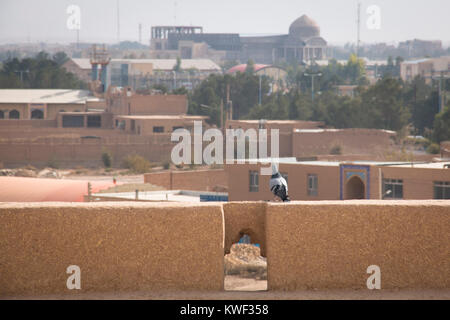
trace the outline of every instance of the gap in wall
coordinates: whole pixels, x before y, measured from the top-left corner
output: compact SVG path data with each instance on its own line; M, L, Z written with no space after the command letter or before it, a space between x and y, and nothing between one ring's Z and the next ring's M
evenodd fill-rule
M267 262L266 258L262 257L260 253L260 249L258 244L251 243L251 238L246 234L242 234L240 241L232 245L229 254L224 255L224 287L225 291L267 291Z

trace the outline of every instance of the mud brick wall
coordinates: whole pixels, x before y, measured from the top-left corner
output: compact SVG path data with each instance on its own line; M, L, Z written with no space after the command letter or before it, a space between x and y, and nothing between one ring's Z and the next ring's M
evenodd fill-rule
M182 171L169 171L154 173L149 173L144 175L144 182L163 187L170 190L182 190L205 191L216 191L216 187L222 189L228 187L228 177L226 171L221 169L217 170L204 170Z
M317 288L322 289L347 288L366 288L366 282L370 274L366 273L368 265L378 265L381 270L381 289L404 288L450 288L450 203L446 201L350 201L348 202L310 202L286 204L267 204L266 233L269 290L293 290Z
M0 297L11 295L76 294L76 292L108 292L150 290L223 290L223 246L224 236L222 207L218 204L168 204L110 203L68 204L54 203L38 204L11 204L0 204ZM66 286L67 279L70 275L65 272L69 265L78 265L81 269L81 290L68 290Z
M225 254L230 253L230 249L233 244L238 242L243 234L249 235L252 243L257 243L260 245L261 255L265 257L267 244L266 243L266 202L243 202L239 203L235 202L233 203L224 203L223 206L225 225Z

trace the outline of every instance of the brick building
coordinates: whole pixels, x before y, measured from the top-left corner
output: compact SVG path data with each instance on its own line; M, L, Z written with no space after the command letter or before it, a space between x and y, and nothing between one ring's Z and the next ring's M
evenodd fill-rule
M0 162L9 167L15 167L30 164L37 166L46 166L52 162L57 162L59 166L101 166L101 156L105 149L113 155L114 165L120 165L123 159L132 154L138 154L153 162L167 161L174 144L171 140L171 132L178 128L192 129L195 121L204 122L208 117L187 115L187 95L137 95L129 88L110 88L102 99L90 95L88 91L74 90L0 90Z
M55 120L59 112L83 112L92 107L99 108L103 107L100 99L91 95L89 91L85 90L49 89L0 89L0 119L39 120Z
M359 199L450 199L450 163L432 163L368 162L363 161L357 162L334 162L318 161L300 162L293 158L280 159L279 171L287 180L289 188L289 194L292 200L336 200ZM228 177L229 201L268 201L274 198L269 188L270 176L260 174L261 166L271 166L267 161L262 161L255 164L229 164L225 166Z

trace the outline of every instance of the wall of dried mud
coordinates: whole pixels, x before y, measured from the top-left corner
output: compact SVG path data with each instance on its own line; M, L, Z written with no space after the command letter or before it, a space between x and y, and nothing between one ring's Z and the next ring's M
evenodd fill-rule
M206 290L219 291L224 289L224 255L243 233L249 233L253 243L260 244L262 255L267 257L269 290L335 289L340 288L366 289L367 267L375 264L381 268L381 289L408 288L450 288L450 201L347 201L293 202L288 204L257 202L190 204L182 203L84 203L80 204L40 203L23 204L13 203L0 203L0 297L16 295L73 294L80 290L68 290L65 283L70 275L65 272L69 265L78 265L81 269L81 292L120 292L172 290Z

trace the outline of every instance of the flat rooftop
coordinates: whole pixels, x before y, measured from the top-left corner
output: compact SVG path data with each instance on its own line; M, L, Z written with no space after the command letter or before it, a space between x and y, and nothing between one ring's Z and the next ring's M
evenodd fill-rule
M116 116L116 118L126 119L143 120L152 120L171 119L194 120L204 120L208 118L207 116L197 116L177 115L118 115L120 116Z
M138 200L143 201L148 201L157 202L161 201L174 202L188 202L193 203L201 202L200 195L223 196L227 196L227 193L221 193L202 191L169 190L165 190L161 191L138 191ZM93 199L97 198L101 199L102 197L123 199L126 200L136 200L136 192L122 192L120 193L98 193L92 195Z
M411 168L434 169L444 169L445 166L450 166L450 161L442 162L407 162L393 161L389 162L385 161L300 161L293 157L286 158L279 158L277 163L284 164L295 164L299 165L322 166L332 166L337 167L341 165L355 165L378 166L388 167ZM246 163L252 161L258 163L264 164L268 164L272 162L272 159L268 158L263 159L257 159L247 160Z
M294 132L299 133L317 133L336 132L347 132L361 130L370 130L387 133L394 134L397 132L388 130L380 129L371 129L357 128L337 129L322 129L318 128L320 129L294 129Z
M102 101L98 98L91 95L90 91L86 90L53 89L0 89L0 103L41 104L84 104L88 101Z

